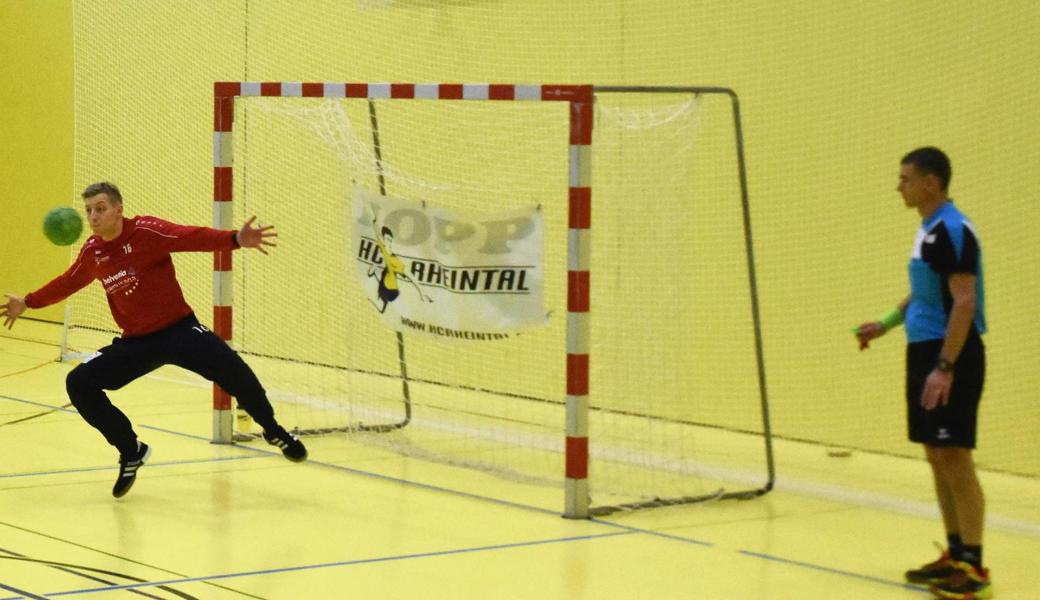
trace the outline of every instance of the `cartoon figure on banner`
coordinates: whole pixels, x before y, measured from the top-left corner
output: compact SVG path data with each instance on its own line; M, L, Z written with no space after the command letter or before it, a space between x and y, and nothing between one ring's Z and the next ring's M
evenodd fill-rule
M379 229L374 218L372 224L376 242L383 260L383 269L377 272L379 266L373 263L368 270L368 277L378 277L378 295L381 305L372 301L380 313L384 313L389 303L397 299L400 294L399 281L411 282L422 301L433 303L432 298L425 294L417 282L407 276L404 266L404 261L393 252L393 232L387 225Z

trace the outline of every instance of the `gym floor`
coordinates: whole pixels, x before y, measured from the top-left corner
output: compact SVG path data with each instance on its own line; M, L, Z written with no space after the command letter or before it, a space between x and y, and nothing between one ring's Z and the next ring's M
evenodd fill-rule
M777 489L762 497L646 510L578 521L561 519L562 490L503 481L487 474L408 458L337 435L308 440L311 459L302 465L288 462L272 447L254 442L228 446L209 444L211 424L207 390L171 382L161 371L111 395L155 451L129 495L117 501L109 493L117 471L115 451L67 405L63 378L72 366L56 362L54 345L0 337L0 425L5 457L0 468L0 600L71 597L184 599L497 598L567 598L886 599L931 597L927 590L902 583L902 570L934 559L942 531L925 462L863 453L835 459L819 446L777 441ZM1040 481L984 471L982 479L988 502L985 554L997 599L1036 598L1040 593Z

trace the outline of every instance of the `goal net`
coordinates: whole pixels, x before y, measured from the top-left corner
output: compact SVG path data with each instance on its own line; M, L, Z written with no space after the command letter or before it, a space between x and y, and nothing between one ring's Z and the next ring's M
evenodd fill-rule
M409 455L535 485L562 486L569 480L568 516L581 516L602 509L645 506L757 493L769 489L772 477L742 173L734 96L712 89L598 89L595 95L591 145L574 146L574 102L544 100L529 87L457 86L422 100L422 85L410 89L409 99L391 97L390 86L367 86L354 95L348 86L285 84L236 84L235 93L218 98L214 143L216 203L201 200L186 215L169 214L165 198L135 199L132 212L230 228L253 216L278 228L278 246L268 255L216 256L213 280L181 277L189 301L202 316L214 304L214 324L257 372L283 425L301 432L345 436ZM493 214L537 205L543 228L542 293L547 319L543 326L491 340L442 339L388 329L355 272L354 197L358 190L471 214ZM113 333L103 300L95 291L70 302L67 346L71 352L101 347ZM591 190L591 223L575 225L574 184L579 180ZM581 272L591 273L587 313L575 288ZM586 373L575 356L588 356L587 382L574 382ZM226 416L215 419L215 429L226 429Z

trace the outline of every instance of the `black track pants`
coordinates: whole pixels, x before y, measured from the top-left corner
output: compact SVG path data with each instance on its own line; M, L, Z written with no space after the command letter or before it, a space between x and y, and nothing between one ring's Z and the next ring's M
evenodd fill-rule
M194 372L217 384L237 400L238 404L266 431L275 425L273 409L264 390L252 370L224 340L199 323L193 314L165 329L145 336L114 339L112 344L101 349L70 372L66 381L67 392L73 404L88 423L100 431L107 441L123 454L132 454L136 449L137 436L125 414L113 405L103 390L117 390L134 380L164 365L172 364Z

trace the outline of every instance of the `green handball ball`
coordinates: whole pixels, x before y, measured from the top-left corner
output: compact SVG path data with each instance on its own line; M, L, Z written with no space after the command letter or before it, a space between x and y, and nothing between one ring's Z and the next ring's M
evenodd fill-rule
M67 246L77 241L83 229L83 221L77 211L69 207L57 207L48 212L45 218L43 227L45 235L54 245Z

